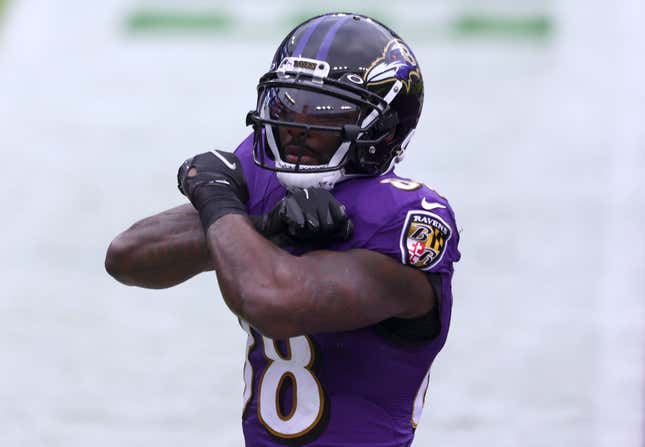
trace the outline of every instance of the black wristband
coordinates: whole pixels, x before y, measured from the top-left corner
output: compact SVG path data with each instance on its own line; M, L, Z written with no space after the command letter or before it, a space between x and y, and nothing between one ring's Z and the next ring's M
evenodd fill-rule
M205 185L196 189L191 200L193 205L198 212L204 231L207 232L209 227L220 218L228 214L238 214L247 215L247 208L232 191L220 186L207 186Z

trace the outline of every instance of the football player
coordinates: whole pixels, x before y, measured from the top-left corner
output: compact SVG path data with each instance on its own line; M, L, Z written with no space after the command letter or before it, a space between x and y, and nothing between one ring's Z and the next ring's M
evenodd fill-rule
M179 189L191 203L147 219L118 236L109 248L105 266L120 281L147 287L168 287L205 270L215 270L223 298L248 334L244 375L243 431L248 446L410 446L428 389L430 366L447 339L451 313L453 264L460 258L454 213L446 199L421 183L395 175L394 166L401 160L419 120L423 99L423 82L419 65L410 47L388 27L361 14L332 13L309 19L290 32L277 49L269 71L259 81L257 106L246 118L253 131L234 152L210 151L185 160L178 172Z

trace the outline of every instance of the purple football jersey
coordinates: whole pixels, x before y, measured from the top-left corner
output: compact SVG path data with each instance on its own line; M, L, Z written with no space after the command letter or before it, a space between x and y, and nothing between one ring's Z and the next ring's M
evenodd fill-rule
M403 343L386 336L374 326L343 332L312 334L276 341L262 335L243 321L242 326L248 332L247 357L244 369L244 393L243 428L247 447L275 447L287 445L336 447L402 447L411 445L428 388L430 366L445 342L449 328L452 302L451 283L454 262L459 260L458 242L459 238L452 209L445 199L424 185L398 177L392 172L381 176L352 179L337 184L332 192L338 201L344 204L354 225L354 235L349 241L328 245L326 249L341 251L358 248L379 252L420 270L440 274L439 314L441 325L439 335L427 342ZM249 213L253 215L268 213L285 194L274 173L256 166L253 161L252 140L249 136L235 151L240 158L249 189Z

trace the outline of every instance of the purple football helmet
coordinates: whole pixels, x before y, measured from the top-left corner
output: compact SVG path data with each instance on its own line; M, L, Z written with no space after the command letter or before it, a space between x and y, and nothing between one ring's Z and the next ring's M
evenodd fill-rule
M247 114L247 124L254 128L254 160L259 166L278 172L278 179L286 186L333 188L334 184L351 177L379 175L389 171L400 160L417 124L423 104L423 81L418 63L410 47L394 32L374 19L354 13L329 13L307 20L290 32L277 49L269 72L260 77L256 109ZM323 136L327 146L333 146L331 151L322 155L302 142L314 134ZM285 141L287 131L300 134L297 139Z

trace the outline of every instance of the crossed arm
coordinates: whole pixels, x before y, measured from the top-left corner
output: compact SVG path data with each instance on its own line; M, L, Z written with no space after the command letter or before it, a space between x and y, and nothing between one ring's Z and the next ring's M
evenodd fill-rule
M215 222L208 230L207 242L222 293L227 304L233 312L250 323L267 336L279 339L310 333L350 330L374 324L391 317L412 318L426 314L435 304L434 293L424 273L405 266L382 254L362 249L340 252L318 250L299 257L291 255L260 236L254 229L246 217L239 215L228 215Z
M424 273L403 265L382 254L362 249L340 252L320 250L296 257L281 249L260 235L246 216L238 215L224 216L212 225L205 236L197 214L188 203L142 220L118 236L111 244L106 257L106 268L111 275L125 284L151 288L170 287L204 271L215 269L222 294L229 308L264 334L275 339L282 339L308 333L349 330L370 325L392 317L413 318L426 314L435 304L434 292Z
M178 284L201 272L212 270L206 239L197 212L191 204L184 204L139 221L114 239L108 248L105 261L105 267L109 274L122 283L128 285L154 289L167 288Z

